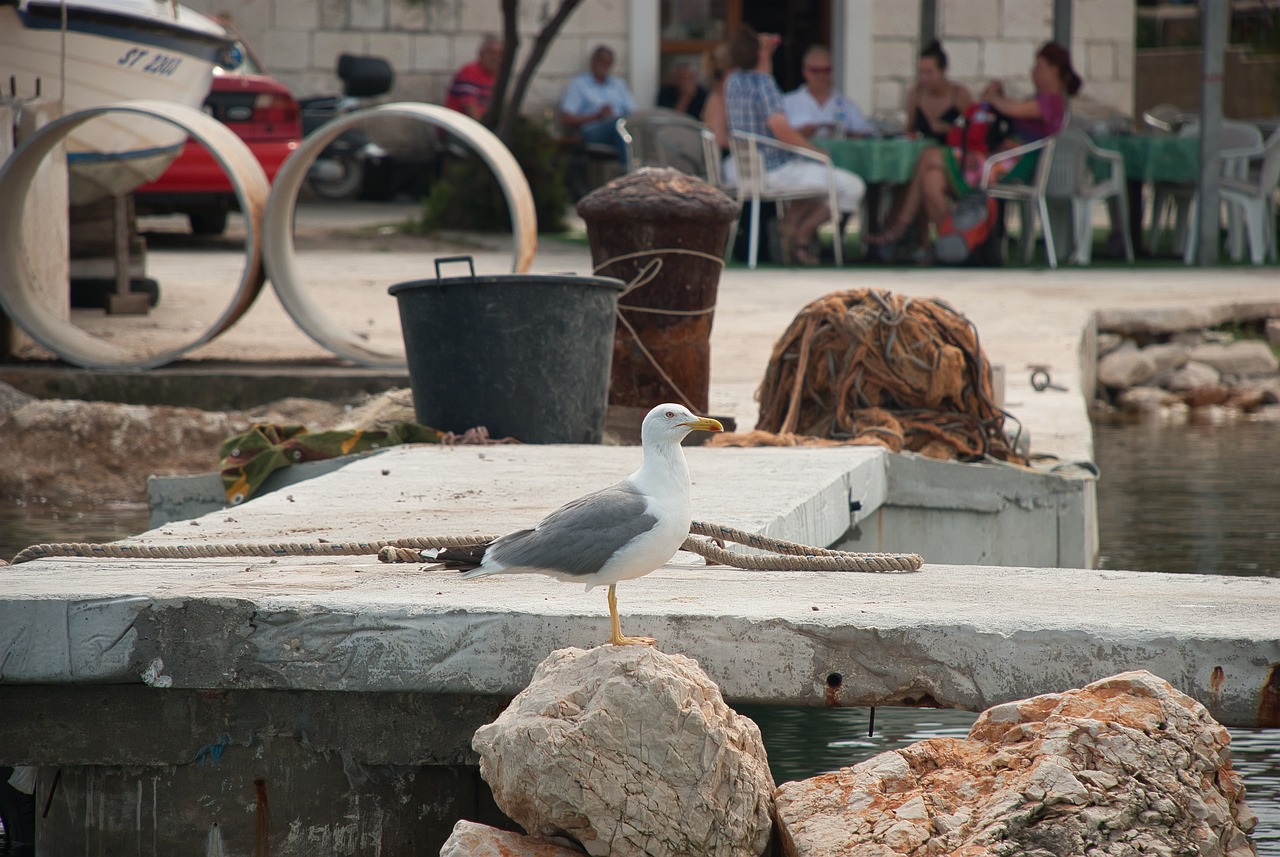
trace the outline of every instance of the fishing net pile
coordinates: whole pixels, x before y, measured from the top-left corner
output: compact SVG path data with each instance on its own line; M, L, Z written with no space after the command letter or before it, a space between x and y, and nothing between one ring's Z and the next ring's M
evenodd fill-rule
M914 451L933 458L973 461L989 457L1023 464L1027 461L1012 447L1005 433L1006 414L994 403L991 367L979 344L977 331L969 320L940 300L905 297L881 290L861 289L828 294L803 308L775 346L759 394L760 408L757 431L718 441L731 445L777 445L878 444L895 451Z

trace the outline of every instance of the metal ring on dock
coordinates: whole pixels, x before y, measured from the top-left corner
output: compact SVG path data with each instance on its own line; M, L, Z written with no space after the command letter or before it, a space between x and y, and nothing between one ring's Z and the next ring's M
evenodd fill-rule
M481 156L493 172L505 196L511 216L514 248L513 273L528 272L535 254L537 225L532 193L524 173L506 146L487 127L465 115L437 105L399 102L362 110L332 120L305 138L277 172L266 209L264 236L267 271L282 304L293 319L313 340L339 356L370 367L405 368L407 364L403 353L387 353L370 347L367 342L326 315L304 286L296 264L293 229L297 196L311 166L323 149L348 129L376 117L396 116L419 120L442 129L468 144Z
M198 109L172 102L139 100L102 105L72 113L47 123L29 137L0 168L0 306L33 340L65 361L90 369L148 369L170 363L192 348L208 342L234 324L248 310L263 286L261 223L270 185L261 166L243 141L225 125ZM23 211L35 176L48 154L73 130L90 120L108 113L123 113L158 119L179 127L207 149L229 177L246 220L245 264L234 295L219 317L191 341L167 352L148 353L100 339L76 327L40 294L23 245Z

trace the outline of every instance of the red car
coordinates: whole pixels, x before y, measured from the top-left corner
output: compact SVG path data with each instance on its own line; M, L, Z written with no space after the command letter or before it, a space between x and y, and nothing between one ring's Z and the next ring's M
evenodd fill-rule
M263 168L269 180L273 180L282 163L297 147L302 135L300 112L297 102L286 87L268 75L261 64L242 41L238 41L225 67L216 67L210 92L203 104L205 111L225 124L244 140ZM137 188L133 193L138 214L185 213L194 233L209 235L220 235L226 227L228 213L240 207L227 175L210 153L197 143L189 139L182 152L156 181Z

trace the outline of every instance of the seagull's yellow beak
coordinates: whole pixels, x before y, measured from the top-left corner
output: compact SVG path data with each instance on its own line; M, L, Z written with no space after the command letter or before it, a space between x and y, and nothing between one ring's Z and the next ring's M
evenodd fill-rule
M699 430L713 432L721 432L724 430L722 425L718 420L708 417L702 417L690 422L681 424L690 428L690 430Z

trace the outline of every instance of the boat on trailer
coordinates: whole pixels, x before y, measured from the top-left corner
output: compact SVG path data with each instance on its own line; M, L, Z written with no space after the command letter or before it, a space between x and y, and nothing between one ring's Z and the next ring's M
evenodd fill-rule
M228 56L234 44L226 29L211 18L171 0L0 0L0 97L22 100L42 96L61 100L63 114L109 103L140 99L157 99L200 107L209 90L215 63ZM84 124L68 135L66 142L72 206L128 192L140 184L156 179L183 148L186 131L164 122L108 113Z

